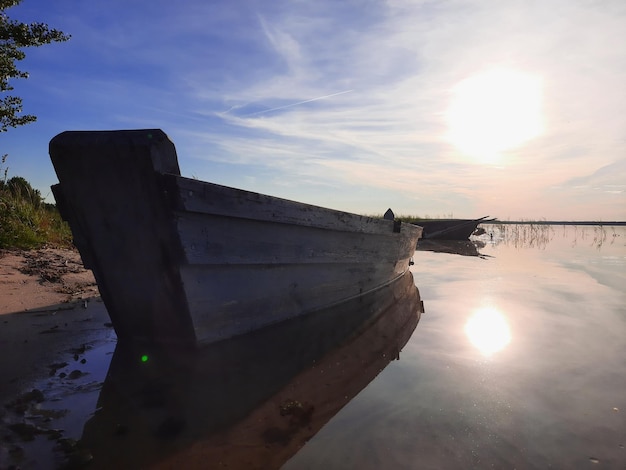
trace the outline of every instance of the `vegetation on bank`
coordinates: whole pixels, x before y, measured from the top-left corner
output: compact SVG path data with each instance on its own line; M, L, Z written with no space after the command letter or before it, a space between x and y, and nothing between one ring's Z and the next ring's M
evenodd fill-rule
M70 228L61 218L56 206L52 204L45 203L39 191L35 189L22 177L13 177L7 180L0 180L0 249L29 249L40 248L44 246L65 247L72 247L72 238Z
M62 246L71 246L71 233L69 228L62 220L55 206L50 204L46 204L38 191L33 189L25 179L20 177L7 178L7 168L2 168L8 155L0 155L0 172L4 175L0 180L0 249L15 248L26 249L37 248L45 245ZM19 63L26 57L24 49L70 40L70 36L41 22L32 22L26 23L10 18L5 11L20 4L22 0L0 0L0 134L6 132L10 129L34 122L38 118L31 114L23 114L23 105L21 97L10 94L14 89L12 81L16 79L28 79L28 73L18 68Z

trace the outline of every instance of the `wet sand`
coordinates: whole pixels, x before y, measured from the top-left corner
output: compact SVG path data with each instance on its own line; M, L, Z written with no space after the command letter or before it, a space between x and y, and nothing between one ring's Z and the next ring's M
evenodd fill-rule
M27 456L21 457L39 429L49 427L46 423L38 426L37 421L49 421L49 417L37 416L44 404L51 402L49 381L70 381L74 384L81 383L79 376L90 374L91 365L85 360L90 350L104 343L115 343L115 334L91 272L84 269L79 255L76 251L61 249L44 249L28 251L0 251L0 467L9 462L23 468L40 468L39 464L29 465ZM55 445L51 435L50 445Z
M59 249L43 249L27 251L0 251L0 350L0 399L6 399L45 368L50 359L69 347L71 342L78 337L88 323L98 322L101 328L109 319L99 298L97 286L91 272L83 267L79 254L75 250ZM88 308L91 303L102 305L100 309Z

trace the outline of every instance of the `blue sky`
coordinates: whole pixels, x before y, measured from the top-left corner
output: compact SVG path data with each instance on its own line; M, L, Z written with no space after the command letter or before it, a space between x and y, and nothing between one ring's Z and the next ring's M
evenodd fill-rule
M69 42L30 49L19 67L31 73L29 79L12 81L26 112L39 116L37 122L0 135L0 153L8 153L9 176L22 175L46 195L56 178L46 150L51 137L65 130L147 128L162 128L176 144L182 175L332 208L367 214L382 214L389 206L398 214L466 217L495 216L506 219L626 220L626 3L622 0L593 0L323 1L90 0L23 0L22 5L6 10L10 17L27 22L42 21L73 36Z

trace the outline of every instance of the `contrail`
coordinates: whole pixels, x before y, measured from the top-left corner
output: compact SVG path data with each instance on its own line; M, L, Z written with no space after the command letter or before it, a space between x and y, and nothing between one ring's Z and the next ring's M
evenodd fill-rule
M355 91L352 89L349 90L343 91L335 93L314 98L282 106L270 109L252 113L244 115L242 116L253 116L262 114L291 107L307 103L324 99Z

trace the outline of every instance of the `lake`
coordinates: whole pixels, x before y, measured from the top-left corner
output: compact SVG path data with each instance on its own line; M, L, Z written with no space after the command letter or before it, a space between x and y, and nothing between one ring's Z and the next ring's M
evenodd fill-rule
M285 465L286 469L321 468L329 469L350 468L585 468L594 463L600 468L626 468L626 230L622 227L539 226L521 225L485 226L488 235L482 237L481 258L423 251L417 252L412 270L426 308L420 322L400 356Z
M17 443L21 454L12 458L23 468L54 468L68 460L77 468L147 468L423 469L458 468L626 468L626 227L511 225L484 225L486 233L469 244L420 243L410 275L381 292L302 320L213 346L197 356L137 348L117 348L110 328L73 355L75 361L33 384L48 398L27 411L27 418L40 429L57 429L57 433L31 433L32 440ZM77 368L82 371L73 378L65 376Z

